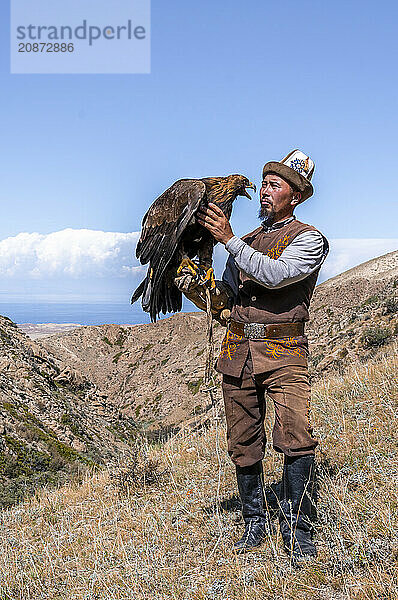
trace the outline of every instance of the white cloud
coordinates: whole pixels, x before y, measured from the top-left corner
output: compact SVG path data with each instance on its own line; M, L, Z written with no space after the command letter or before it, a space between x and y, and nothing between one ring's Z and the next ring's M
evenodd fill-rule
M321 275L320 280L323 281L371 259L385 254L394 251L398 250L398 239L335 239L330 241L330 252L321 271Z
M124 277L136 272L145 271L146 267L141 267L135 257L135 246L140 235L136 232L130 233L108 232L84 229L73 229L70 228L44 235L37 233L20 233L14 237L10 237L0 241L0 275L4 277L18 278L43 279L50 277L69 277L78 279L88 277L94 278L113 277Z
M146 266L141 266L135 257L135 249L139 236L139 232L125 233L70 228L48 234L24 233L0 241L0 276L7 278L21 278L41 280L56 278L81 280L99 278L129 278L135 275L141 277L146 271ZM336 239L331 241L331 251L321 272L322 281L370 259L398 249L398 239ZM217 245L215 255L215 274L220 277L224 267L227 253L222 246Z

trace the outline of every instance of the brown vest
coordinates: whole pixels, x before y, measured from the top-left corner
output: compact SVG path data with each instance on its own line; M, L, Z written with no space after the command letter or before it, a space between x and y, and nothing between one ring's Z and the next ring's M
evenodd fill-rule
M319 268L312 274L298 282L276 289L269 289L251 279L240 270L239 275L239 292L231 316L233 320L241 322L274 323L305 322L309 319L309 306L319 272ZM221 347L221 352L215 368L223 374L236 377L240 376L250 349L253 361L253 373L258 374L288 365L307 365L308 345L306 336L273 340L260 339L250 340L232 333L228 328ZM286 247L300 234L306 231L317 231L315 227L293 220L285 226L267 233L261 226L242 238L248 245L273 259L278 259Z
M269 289L251 279L241 271L239 275L240 283L238 296L231 315L232 319L239 322L274 323L284 323L308 321L309 317L308 309L318 276L319 270L304 279L291 285L278 289ZM287 246L299 235L306 231L316 231L315 227L294 220L281 228L267 233L260 227L242 238L250 246L273 259L278 259Z

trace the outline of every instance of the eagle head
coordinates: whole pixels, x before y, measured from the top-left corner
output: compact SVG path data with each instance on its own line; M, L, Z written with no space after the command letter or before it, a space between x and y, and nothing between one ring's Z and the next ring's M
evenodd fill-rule
M252 198L247 191L248 188L253 189L256 193L256 186L246 177L242 175L238 174L234 174L226 177L226 182L230 190L234 197L234 199L238 196L245 196L250 199Z

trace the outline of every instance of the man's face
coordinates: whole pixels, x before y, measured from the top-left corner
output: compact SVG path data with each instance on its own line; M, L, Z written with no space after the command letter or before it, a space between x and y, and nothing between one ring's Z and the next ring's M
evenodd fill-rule
M266 175L262 182L262 186L260 190L260 205L259 218L264 220L268 226L274 223L292 214L295 206L291 204L294 194L292 187L282 178L275 174L270 173Z

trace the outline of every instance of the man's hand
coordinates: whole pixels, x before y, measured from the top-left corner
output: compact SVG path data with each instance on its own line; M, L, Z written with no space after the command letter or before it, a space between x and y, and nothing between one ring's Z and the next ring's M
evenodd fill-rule
M209 203L208 209L201 209L197 214L198 221L202 226L206 227L217 241L225 245L234 235L229 222L220 208L215 203Z

